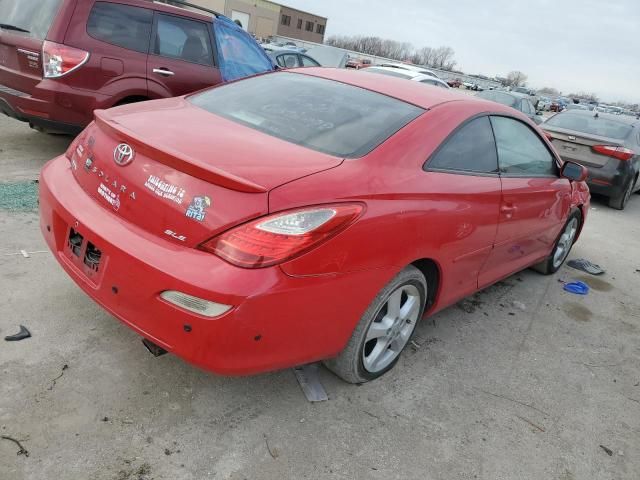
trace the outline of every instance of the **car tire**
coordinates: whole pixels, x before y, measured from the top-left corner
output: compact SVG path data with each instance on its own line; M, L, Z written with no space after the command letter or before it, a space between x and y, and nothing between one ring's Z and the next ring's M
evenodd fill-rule
M413 266L408 266L397 275L379 292L361 318L347 345L337 357L324 362L325 366L346 382L357 384L364 383L379 377L391 369L395 365L404 349L409 342L424 311L428 291L426 279L420 270Z
M551 254L543 261L531 267L534 270L545 275L550 275L556 273L565 262L575 242L575 238L580 230L582 223L582 214L578 209L571 213L559 235L555 243Z
M609 207L619 210L624 210L630 198L634 188L635 183L634 179L629 179L625 188L621 194L615 197L610 197L608 203Z

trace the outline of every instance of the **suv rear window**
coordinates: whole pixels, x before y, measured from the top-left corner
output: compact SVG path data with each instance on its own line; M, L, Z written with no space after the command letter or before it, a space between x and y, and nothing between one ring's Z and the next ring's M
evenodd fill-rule
M571 130L583 133L622 140L627 138L630 134L632 130L632 126L628 124L600 116L595 118L593 114L576 114L572 112L568 112L555 115L546 121L545 125Z
M61 0L0 0L0 23L21 29L27 31L29 35L42 40L44 40L61 4Z
M153 13L150 9L135 7L127 5L102 2L96 2L91 11L87 24L87 31L90 36L102 41L128 49L144 53L148 52Z
M217 87L190 97L191 103L212 113L281 139L318 151L341 157L355 158L365 155L408 123L423 113L423 109L393 98L361 88L330 80L294 73L281 72L251 78Z

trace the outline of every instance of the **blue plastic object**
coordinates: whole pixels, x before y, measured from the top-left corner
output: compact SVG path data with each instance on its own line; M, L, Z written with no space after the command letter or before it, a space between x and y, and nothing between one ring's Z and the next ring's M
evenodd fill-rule
M574 294L583 295L587 295L589 292L589 286L583 282L579 281L572 282L564 284L564 290Z
M213 21L213 25L217 48L219 68L224 81L230 81L274 70L275 68L271 60L266 53L256 42L253 38L228 17L220 16Z

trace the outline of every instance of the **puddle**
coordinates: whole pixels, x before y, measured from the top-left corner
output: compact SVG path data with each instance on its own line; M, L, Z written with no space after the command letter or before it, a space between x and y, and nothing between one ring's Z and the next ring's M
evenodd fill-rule
M583 275L575 277L579 280L582 281L588 285L591 289L602 292L607 292L613 290L614 286L608 282L599 278L592 276Z
M579 303L568 303L563 306L564 311L571 319L581 322L586 322L590 321L593 315L592 311L583 305Z

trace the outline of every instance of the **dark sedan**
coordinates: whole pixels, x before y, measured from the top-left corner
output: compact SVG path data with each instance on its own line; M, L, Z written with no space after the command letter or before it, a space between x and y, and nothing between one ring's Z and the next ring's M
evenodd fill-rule
M640 120L633 117L615 115L579 110L568 110L552 117L541 126L563 159L581 164L589 169L588 183L592 192L606 195L609 199L609 206L622 211L627 204L632 193L640 189L639 175L640 167Z
M274 50L266 52L273 60L275 64L282 68L315 67L321 66L319 62L307 55L294 50Z
M476 97L492 101L514 108L522 112L537 124L542 124L543 118L539 115L538 115L534 106L531 102L528 95L515 92L497 91L485 91L477 93Z

